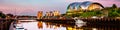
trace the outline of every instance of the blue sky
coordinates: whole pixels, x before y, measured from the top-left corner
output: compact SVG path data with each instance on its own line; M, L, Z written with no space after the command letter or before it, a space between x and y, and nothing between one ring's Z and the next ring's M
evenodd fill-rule
M66 11L67 6L71 3L76 2L90 1L101 3L103 6L112 6L112 4L115 4L120 7L120 0L0 0L0 11L3 11L5 14L10 13L16 15L27 15L36 16L38 11L44 11L44 15L46 11L50 11L57 10L61 12L61 13L65 13Z

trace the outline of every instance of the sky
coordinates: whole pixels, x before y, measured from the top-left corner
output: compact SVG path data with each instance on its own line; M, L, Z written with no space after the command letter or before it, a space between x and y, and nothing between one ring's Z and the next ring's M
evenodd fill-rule
M38 11L43 11L43 13L44 15L46 11L54 11L55 10L60 11L61 14L65 13L67 9L67 7L70 3L77 2L81 2L88 1L97 2L101 4L106 7L111 7L113 3L114 4L116 4L119 8L120 6L120 0L0 0L0 11L1 11L6 14L11 13L9 14L20 15L25 15L36 16Z

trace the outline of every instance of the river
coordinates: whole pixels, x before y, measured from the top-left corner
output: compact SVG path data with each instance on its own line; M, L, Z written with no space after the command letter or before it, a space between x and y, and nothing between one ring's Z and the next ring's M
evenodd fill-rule
M96 23L98 24L94 23L86 23L85 25L81 24L71 23L63 23L57 22L59 23L50 22L46 22L33 20L19 20L19 21L11 23L10 30L118 30L120 28L119 24L106 24Z

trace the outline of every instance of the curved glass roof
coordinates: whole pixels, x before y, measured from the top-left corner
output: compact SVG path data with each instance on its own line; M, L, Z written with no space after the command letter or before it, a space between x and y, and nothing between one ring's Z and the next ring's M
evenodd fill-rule
M75 3L71 3L68 7L68 10L70 8L74 9L75 7L79 8L79 5L82 3L78 2L73 2Z
M95 3L97 2L95 2L86 1L84 2L80 3L82 2L75 2L70 4L67 8L67 9L71 9L69 8L74 9L76 6L77 8L77 9L81 7L83 9L89 8L88 7L89 5ZM98 5L102 6L101 5L101 4L98 3Z
M83 2L80 6L85 9L91 4L94 2L87 1L85 2Z

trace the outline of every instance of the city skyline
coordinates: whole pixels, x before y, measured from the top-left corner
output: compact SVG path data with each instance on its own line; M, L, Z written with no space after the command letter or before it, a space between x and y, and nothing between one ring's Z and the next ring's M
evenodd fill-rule
M37 12L39 11L43 11L43 13L44 15L46 11L52 11L57 10L61 12L59 13L65 13L67 9L67 7L70 3L77 2L89 1L101 3L103 6L107 7L111 7L113 3L114 4L116 4L119 8L120 6L120 0L0 0L0 11L1 11L6 14L9 13L16 15L26 15L37 16Z

